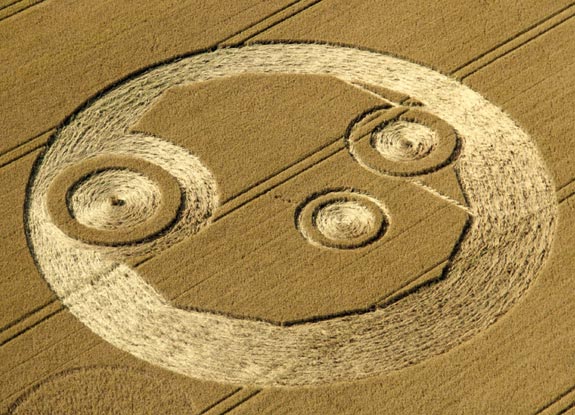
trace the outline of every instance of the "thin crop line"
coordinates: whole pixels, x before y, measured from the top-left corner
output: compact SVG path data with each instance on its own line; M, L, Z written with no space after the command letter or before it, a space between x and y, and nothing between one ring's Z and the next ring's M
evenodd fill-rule
M463 80L488 66L513 52L530 43L534 40L542 36L575 16L575 14L570 14L570 15L562 19L541 31L533 34L522 42L507 50L505 50L495 56L491 59L468 72L463 71L463 74L460 75L460 79ZM514 37L510 39L503 45L496 49L505 49L506 46L518 37ZM537 26L538 27L545 23L550 19L546 19L544 22ZM488 52L482 56L485 56L491 52ZM478 60L482 58L477 58L474 62ZM454 74L456 70L451 73ZM472 64L468 65L472 67Z
M7 330L31 316L42 310L52 304L57 300L53 299L29 311L18 318L14 320L0 328L0 334Z
M0 157L2 157L6 156L10 153L18 150L23 146L28 144L55 129L57 127L51 127L27 139L7 149L2 152L0 152Z
M239 30L228 36L218 43L223 43L248 31L254 27L265 22L267 20L271 19L278 14L292 7L305 0L296 0L280 8L260 19L250 24L244 28Z
M316 0L311 3L289 15L282 18L266 27L259 30L245 38L242 42L245 42L263 33L284 22L303 12L304 12L315 6L323 0Z
M535 415L541 414L544 411L548 409L560 400L567 396L573 392L575 391L575 386L572 386L560 394L555 398L537 410L534 414ZM565 410L561 412L556 415L559 415L565 412ZM573 407L573 405L570 406ZM571 408L566 408L569 409Z
M242 399L238 402L230 407L226 410L219 415L224 415L230 413L230 412L238 407L261 392L260 390L259 390L254 391L254 392Z
M238 388L233 391L232 392L225 395L211 404L200 412L199 411L198 415L203 415L221 403L227 400L233 396L234 396L242 390L242 388Z
M48 314L33 324L25 328L11 336L1 342L0 343L0 347L1 347L29 331L33 329L42 323L48 320L52 317L56 315L64 310L64 308L60 308Z
M503 47L512 41L516 39L522 35L542 25L549 20L567 10L572 7L575 3L572 3L556 11L524 29L518 32L511 37L501 42L466 62L460 65L456 68L451 71L453 73L457 72L474 63L478 60L484 57L490 53L495 51Z
M10 1L2 6L0 6L0 11L3 10L20 2L24 0L12 0L14 1Z
M30 4L24 7L6 15L6 16L0 18L0 22L1 22L24 11L27 10L32 7L44 2L44 0L35 0ZM20 3L25 2L25 0L22 0L7 6L4 8L16 6Z

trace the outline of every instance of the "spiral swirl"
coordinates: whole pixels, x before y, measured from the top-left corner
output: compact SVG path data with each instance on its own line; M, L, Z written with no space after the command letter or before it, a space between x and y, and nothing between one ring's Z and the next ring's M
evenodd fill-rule
M373 143L374 147L381 155L389 160L397 162L403 162L419 160L425 157L431 153L437 144L439 140L437 133L428 127L421 124L404 121L397 121L389 124L373 134Z
M78 222L88 227L103 230L115 230L123 228L131 228L147 221L157 212L161 205L162 197L159 186L143 174L125 169L110 169L87 177L73 188L68 196L70 212Z
M376 218L372 211L365 206L355 201L337 201L320 208L316 214L315 222L318 229L322 234L328 238L335 240L350 240L362 237L372 232L376 224Z
M370 244L383 236L389 223L388 216L382 203L376 199L362 192L351 189L331 189L311 196L296 209L296 225L303 237L311 244L319 247L341 249L354 249L363 247Z

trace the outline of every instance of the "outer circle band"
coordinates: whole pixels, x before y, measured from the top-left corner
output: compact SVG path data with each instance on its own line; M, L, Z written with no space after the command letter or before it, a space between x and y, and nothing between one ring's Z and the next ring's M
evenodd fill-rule
M358 379L400 369L449 350L487 328L520 299L546 259L554 235L556 206L552 183L532 140L508 116L468 87L429 68L388 55L351 48L313 44L273 44L224 49L182 58L150 69L115 86L85 106L60 129L43 158L38 162L29 187L26 215L30 245L45 279L74 315L96 333L114 345L149 362L189 376L225 382L262 385L292 386ZM194 311L186 311L171 306L124 261L131 253L96 250L67 236L54 224L46 209L48 186L62 168L102 152L141 153L187 183L189 191L205 209L203 216L175 226L162 245L147 244L142 250L157 249L200 230L212 207L210 176L194 156L158 138L130 135L129 128L168 88L247 73L276 73L326 75L351 83L369 84L405 93L421 101L427 111L454 127L465 143L455 167L474 219L450 264L445 279L374 312L287 327ZM170 157L171 152L178 154L177 164Z

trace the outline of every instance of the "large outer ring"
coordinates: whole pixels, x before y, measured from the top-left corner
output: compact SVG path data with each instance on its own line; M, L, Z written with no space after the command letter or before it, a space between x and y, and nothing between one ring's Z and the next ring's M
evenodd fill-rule
M337 46L313 44L268 44L216 50L162 64L120 83L83 107L61 127L30 180L26 213L30 247L46 280L74 315L108 342L151 363L193 377L242 384L290 386L352 380L382 374L409 366L447 351L489 327L524 294L549 253L555 229L556 203L552 183L533 141L509 117L468 87L431 69L398 58L374 52ZM126 263L68 239L56 229L45 209L47 189L56 172L70 162L81 160L86 149L98 147L111 152L133 124L170 87L247 73L278 73L329 75L349 83L370 84L401 92L420 100L428 111L452 125L465 142L455 168L468 201L472 222L460 243L443 280L374 312L285 327L202 312L181 310L169 304Z

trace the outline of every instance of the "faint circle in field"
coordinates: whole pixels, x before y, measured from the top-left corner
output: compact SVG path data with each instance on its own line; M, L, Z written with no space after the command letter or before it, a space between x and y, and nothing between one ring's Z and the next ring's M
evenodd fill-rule
M124 367L92 367L73 369L58 373L37 384L19 398L10 408L8 414L13 415L78 415L113 414L154 415L164 413L194 413L195 405L190 396L192 395L188 389L180 388L168 378L158 377L155 373Z
M48 200L48 208L54 220L68 235L85 242L99 245L114 246L136 243L154 237L169 228L176 218L182 202L181 190L175 178L162 168L138 158L113 155L101 155L72 165L58 174L49 189Z

